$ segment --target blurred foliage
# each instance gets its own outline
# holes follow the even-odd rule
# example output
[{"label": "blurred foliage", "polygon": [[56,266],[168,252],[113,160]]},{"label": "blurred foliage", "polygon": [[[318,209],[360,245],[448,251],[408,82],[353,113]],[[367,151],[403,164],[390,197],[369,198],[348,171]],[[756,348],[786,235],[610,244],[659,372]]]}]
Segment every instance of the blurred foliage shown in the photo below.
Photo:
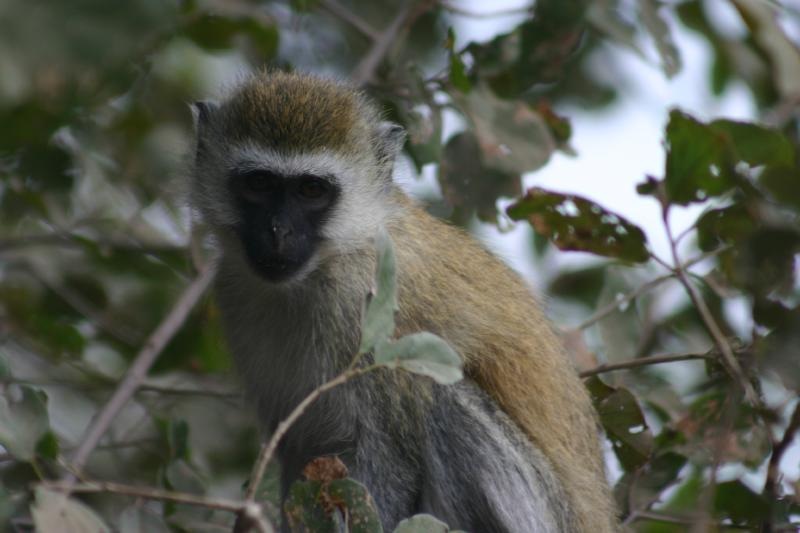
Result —
[{"label": "blurred foliage", "polygon": [[[566,336],[582,371],[603,362],[627,367],[586,379],[614,454],[615,491],[625,525],[638,532],[680,532],[693,525],[710,530],[796,531],[800,512],[797,479],[785,477],[781,458],[791,444],[800,416],[789,417],[800,390],[800,294],[797,271],[800,236],[800,167],[798,163],[800,53],[786,28],[800,28],[800,12],[789,2],[754,0],[541,0],[504,18],[515,22],[486,42],[458,44],[461,20],[476,16],[465,3],[420,1],[365,87],[409,133],[405,155],[418,171],[433,163],[442,198],[429,198],[431,210],[461,225],[528,220],[537,233],[537,255],[553,254],[545,243],[598,256],[590,265],[549,274],[550,295],[586,321]],[[69,496],[30,485],[40,479],[58,479],[93,415],[105,404],[122,374],[204,260],[202,236],[193,236],[183,194],[184,162],[191,145],[191,119],[186,102],[208,97],[253,68],[296,68],[346,77],[352,73],[406,3],[402,0],[275,1],[225,0],[38,1],[7,0],[0,7],[0,434],[0,522],[10,531],[210,531],[234,526],[232,513],[195,506],[138,499],[107,492]],[[682,44],[675,30],[681,25],[712,51],[708,85],[719,96],[731,87],[746,87],[768,126],[722,119],[705,121],[675,109],[669,115],[665,133],[666,163],[662,176],[644,176],[638,192],[656,199],[667,220],[671,209],[693,203],[704,208],[679,248],[708,313],[689,301],[635,223],[586,198],[535,188],[524,192],[522,175],[545,166],[558,150],[571,156],[569,109],[606,109],[629,92],[621,56],[629,53],[661,68],[666,78],[680,73]],[[240,499],[258,446],[257,432],[230,373],[215,307],[207,298],[194,309],[93,455],[86,471],[93,478]],[[311,478],[293,489],[287,516],[326,531],[345,516],[376,532],[372,500],[354,480]],[[707,331],[712,320],[763,400],[748,406],[737,382],[717,360],[719,348]],[[271,519],[278,520],[277,472],[271,468],[258,493]],[[423,515],[403,522],[398,531],[447,531],[447,526]],[[700,360],[646,365],[650,356],[689,352]],[[718,16],[722,9],[739,24],[735,31]],[[505,215],[497,200],[513,200]],[[452,376],[427,368],[446,382]]]}]

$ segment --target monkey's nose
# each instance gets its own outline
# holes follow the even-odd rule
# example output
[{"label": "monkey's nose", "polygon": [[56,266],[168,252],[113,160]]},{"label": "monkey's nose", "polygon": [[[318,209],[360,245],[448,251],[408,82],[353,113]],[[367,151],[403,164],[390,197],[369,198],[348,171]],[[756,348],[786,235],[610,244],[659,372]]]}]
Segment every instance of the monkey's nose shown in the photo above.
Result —
[{"label": "monkey's nose", "polygon": [[276,251],[281,252],[285,247],[289,238],[291,237],[292,233],[291,228],[287,225],[277,223],[273,223],[271,227],[271,232],[275,245]]}]

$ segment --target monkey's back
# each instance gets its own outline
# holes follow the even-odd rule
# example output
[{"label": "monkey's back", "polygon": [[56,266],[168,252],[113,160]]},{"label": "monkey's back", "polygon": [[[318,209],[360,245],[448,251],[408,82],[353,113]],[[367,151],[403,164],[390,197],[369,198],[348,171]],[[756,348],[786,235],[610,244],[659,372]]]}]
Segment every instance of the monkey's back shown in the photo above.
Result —
[{"label": "monkey's back", "polygon": [[452,344],[464,359],[466,374],[488,392],[549,459],[562,480],[581,531],[611,532],[616,530],[615,512],[604,469],[596,419],[588,394],[556,336],[523,280],[464,231],[437,220],[412,204],[406,196],[398,193],[399,213],[389,226],[397,253],[399,311],[397,319],[398,335],[424,330],[435,332]]}]

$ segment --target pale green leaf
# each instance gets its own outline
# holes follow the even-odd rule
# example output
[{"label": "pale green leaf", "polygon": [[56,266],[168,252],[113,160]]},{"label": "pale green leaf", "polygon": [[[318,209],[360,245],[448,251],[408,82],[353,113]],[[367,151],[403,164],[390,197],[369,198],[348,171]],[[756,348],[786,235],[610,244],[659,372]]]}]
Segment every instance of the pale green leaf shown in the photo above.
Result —
[{"label": "pale green leaf", "polygon": [[394,314],[397,308],[396,291],[396,265],[394,251],[390,237],[385,230],[381,230],[376,237],[377,268],[376,277],[376,291],[367,306],[362,325],[362,335],[360,349],[361,353],[368,352],[378,344],[391,336],[395,329]]},{"label": "pale green leaf", "polygon": [[11,391],[4,396],[0,396],[0,444],[6,448],[10,454],[19,459],[29,461],[34,457],[37,444],[49,429],[49,420],[46,402],[46,397],[43,392],[23,386],[19,388],[21,394],[19,399],[15,399]]},{"label": "pale green leaf", "polygon": [[402,520],[395,529],[393,533],[445,533],[450,532],[449,526],[443,522],[428,514],[419,514],[407,519]]},{"label": "pale green leaf", "polygon": [[478,84],[466,95],[457,93],[452,95],[474,126],[473,132],[477,137],[485,166],[492,169],[513,174],[533,171],[543,166],[558,146],[546,123],[540,115],[523,102],[500,100],[486,87]]},{"label": "pale green leaf", "polygon": [[31,509],[33,520],[37,531],[43,533],[110,533],[111,529],[89,507],[78,501],[70,498],[64,494],[40,488],[36,492],[36,500]]},{"label": "pale green leaf", "polygon": [[421,332],[405,336],[395,341],[383,342],[376,347],[375,356],[375,362],[389,366],[401,368],[414,373],[427,376],[442,384],[450,384],[458,381],[463,378],[462,361],[460,357],[445,340],[429,332]]}]

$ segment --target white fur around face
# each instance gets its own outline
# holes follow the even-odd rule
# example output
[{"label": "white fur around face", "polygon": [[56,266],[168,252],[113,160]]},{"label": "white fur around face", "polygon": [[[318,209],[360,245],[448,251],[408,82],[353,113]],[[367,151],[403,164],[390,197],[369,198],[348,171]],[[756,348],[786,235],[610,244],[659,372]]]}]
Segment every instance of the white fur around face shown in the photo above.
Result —
[{"label": "white fur around face", "polygon": [[346,253],[369,246],[377,231],[386,221],[391,209],[388,199],[388,188],[384,180],[379,178],[379,170],[374,159],[366,157],[354,158],[327,150],[304,153],[278,151],[253,144],[245,144],[229,148],[224,154],[217,152],[213,158],[213,168],[196,169],[197,177],[195,204],[199,206],[208,223],[217,227],[233,227],[240,221],[237,208],[228,187],[228,178],[233,171],[262,170],[285,176],[313,175],[333,182],[341,189],[338,199],[323,224],[322,233],[325,240],[297,277],[303,278],[329,257]]}]

